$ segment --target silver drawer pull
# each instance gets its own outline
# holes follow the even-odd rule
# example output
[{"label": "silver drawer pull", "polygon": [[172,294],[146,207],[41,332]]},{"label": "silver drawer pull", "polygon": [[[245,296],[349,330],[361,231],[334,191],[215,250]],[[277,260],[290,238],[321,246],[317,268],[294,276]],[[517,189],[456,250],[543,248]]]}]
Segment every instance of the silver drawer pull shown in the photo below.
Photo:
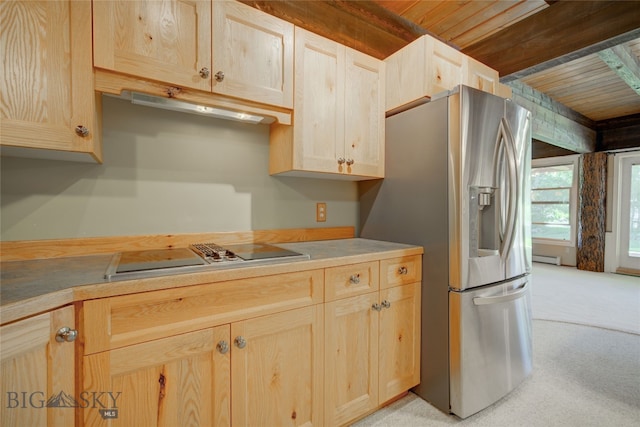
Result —
[{"label": "silver drawer pull", "polygon": [[216,347],[217,351],[222,354],[226,354],[229,350],[229,344],[225,341],[223,340],[219,342]]},{"label": "silver drawer pull", "polygon": [[382,306],[379,304],[378,303],[374,303],[372,306],[372,308],[375,312],[376,311],[380,312],[382,310]]},{"label": "silver drawer pull", "polygon": [[358,274],[354,275],[351,275],[349,281],[350,279],[350,283],[355,284],[359,284],[360,282],[360,275]]},{"label": "silver drawer pull", "polygon": [[401,266],[398,270],[398,274],[403,275],[404,275],[408,274],[408,270],[405,266]]},{"label": "silver drawer pull", "polygon": [[77,330],[72,329],[68,327],[61,327],[57,332],[55,337],[57,342],[72,342],[76,340],[78,334]]},{"label": "silver drawer pull", "polygon": [[241,349],[245,348],[247,343],[245,338],[241,336],[239,336],[235,338],[234,343],[237,347]]},{"label": "silver drawer pull", "polygon": [[383,308],[387,308],[387,309],[391,307],[391,303],[387,300],[383,300],[381,304]]}]

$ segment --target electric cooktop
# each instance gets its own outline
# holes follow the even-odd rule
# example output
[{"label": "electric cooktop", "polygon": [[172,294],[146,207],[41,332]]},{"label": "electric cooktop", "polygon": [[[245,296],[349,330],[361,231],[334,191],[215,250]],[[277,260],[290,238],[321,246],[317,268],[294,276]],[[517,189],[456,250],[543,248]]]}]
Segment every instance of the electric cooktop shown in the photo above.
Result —
[{"label": "electric cooktop", "polygon": [[203,268],[211,267],[226,268],[246,266],[258,264],[266,264],[288,260],[310,259],[309,255],[296,252],[273,245],[262,243],[254,243],[227,245],[223,247],[214,243],[197,243],[191,245],[187,248],[126,251],[115,254],[105,274],[105,278],[136,278],[182,272],[193,272]]}]

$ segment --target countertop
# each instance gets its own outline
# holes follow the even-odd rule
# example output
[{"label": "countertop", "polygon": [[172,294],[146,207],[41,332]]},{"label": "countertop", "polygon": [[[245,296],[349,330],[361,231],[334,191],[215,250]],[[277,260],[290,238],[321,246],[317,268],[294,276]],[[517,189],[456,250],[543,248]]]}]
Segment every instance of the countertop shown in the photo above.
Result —
[{"label": "countertop", "polygon": [[357,238],[347,239],[289,243],[273,243],[279,247],[310,255],[310,260],[286,260],[266,265],[241,266],[228,268],[203,266],[196,272],[171,272],[160,276],[153,274],[134,279],[105,279],[105,272],[114,254],[4,262],[0,263],[0,325],[78,301],[97,298],[229,280],[329,267],[345,264],[377,260],[383,251],[386,258],[422,254],[424,250],[418,246]]}]

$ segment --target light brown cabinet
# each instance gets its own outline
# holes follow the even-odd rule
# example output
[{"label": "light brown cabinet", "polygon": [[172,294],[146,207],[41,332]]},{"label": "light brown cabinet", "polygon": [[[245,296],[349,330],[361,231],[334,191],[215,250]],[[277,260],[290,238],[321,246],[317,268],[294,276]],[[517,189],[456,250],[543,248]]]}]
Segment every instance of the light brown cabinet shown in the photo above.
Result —
[{"label": "light brown cabinet", "polygon": [[380,274],[365,278],[358,272],[363,266],[355,265],[352,273],[346,270],[349,266],[344,266],[342,278],[336,274],[333,284],[328,280],[325,286],[343,288],[344,278],[359,278],[369,282],[367,288],[377,290],[373,293],[361,286],[361,294],[325,303],[325,383],[325,419],[328,425],[343,425],[374,410],[384,403],[419,383],[420,365],[420,294],[421,264],[419,256],[380,260]]},{"label": "light brown cabinet", "polygon": [[493,94],[498,93],[499,77],[498,72],[471,58],[454,48],[428,35],[424,35],[388,57],[385,61],[387,69],[386,80],[386,111],[391,111],[432,96],[444,91],[450,90],[461,83]]},{"label": "light brown cabinet", "polygon": [[195,1],[175,0],[160,2],[119,0],[104,2],[94,2],[93,24],[94,28],[94,65],[98,68],[175,85],[291,109],[293,93],[293,24],[267,14],[239,2],[210,0]]},{"label": "light brown cabinet", "polygon": [[323,340],[323,314],[321,304],[233,323],[231,327],[233,342],[231,353],[232,373],[231,377],[232,399],[232,414],[233,426],[271,426],[286,425],[323,426],[323,372],[322,368]]},{"label": "light brown cabinet", "polygon": [[220,350],[225,342],[228,347],[230,332],[229,325],[215,327],[151,341],[85,356],[83,362],[83,381],[85,390],[97,390],[111,392],[102,402],[106,406],[92,405],[83,409],[83,425],[88,426],[166,426],[230,426],[230,352]]},{"label": "light brown cabinet", "polygon": [[298,176],[318,176],[356,180],[384,177],[384,95],[385,69],[384,62],[297,27],[295,31],[295,77],[294,114],[293,125],[272,125],[270,140],[270,173]]},{"label": "light brown cabinet", "polygon": [[65,427],[74,425],[75,411],[72,405],[74,400],[79,401],[75,385],[75,331],[74,310],[71,305],[0,327],[1,364],[0,389],[2,404],[0,411],[1,426],[12,427],[34,426]]},{"label": "light brown cabinet", "polygon": [[3,1],[0,8],[0,40],[3,57],[0,85],[2,96],[0,111],[0,146],[3,155],[11,155],[95,162],[102,162],[100,110],[101,106],[100,99],[95,96],[92,70],[91,27],[91,2],[69,1]]}]

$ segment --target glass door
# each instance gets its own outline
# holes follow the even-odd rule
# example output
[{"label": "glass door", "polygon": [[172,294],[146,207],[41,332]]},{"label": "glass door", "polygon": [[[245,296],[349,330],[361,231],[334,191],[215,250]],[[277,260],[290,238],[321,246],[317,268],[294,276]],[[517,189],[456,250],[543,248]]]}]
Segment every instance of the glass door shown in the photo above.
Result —
[{"label": "glass door", "polygon": [[620,215],[619,264],[621,268],[640,270],[640,153],[623,158],[620,163],[621,169]]}]

